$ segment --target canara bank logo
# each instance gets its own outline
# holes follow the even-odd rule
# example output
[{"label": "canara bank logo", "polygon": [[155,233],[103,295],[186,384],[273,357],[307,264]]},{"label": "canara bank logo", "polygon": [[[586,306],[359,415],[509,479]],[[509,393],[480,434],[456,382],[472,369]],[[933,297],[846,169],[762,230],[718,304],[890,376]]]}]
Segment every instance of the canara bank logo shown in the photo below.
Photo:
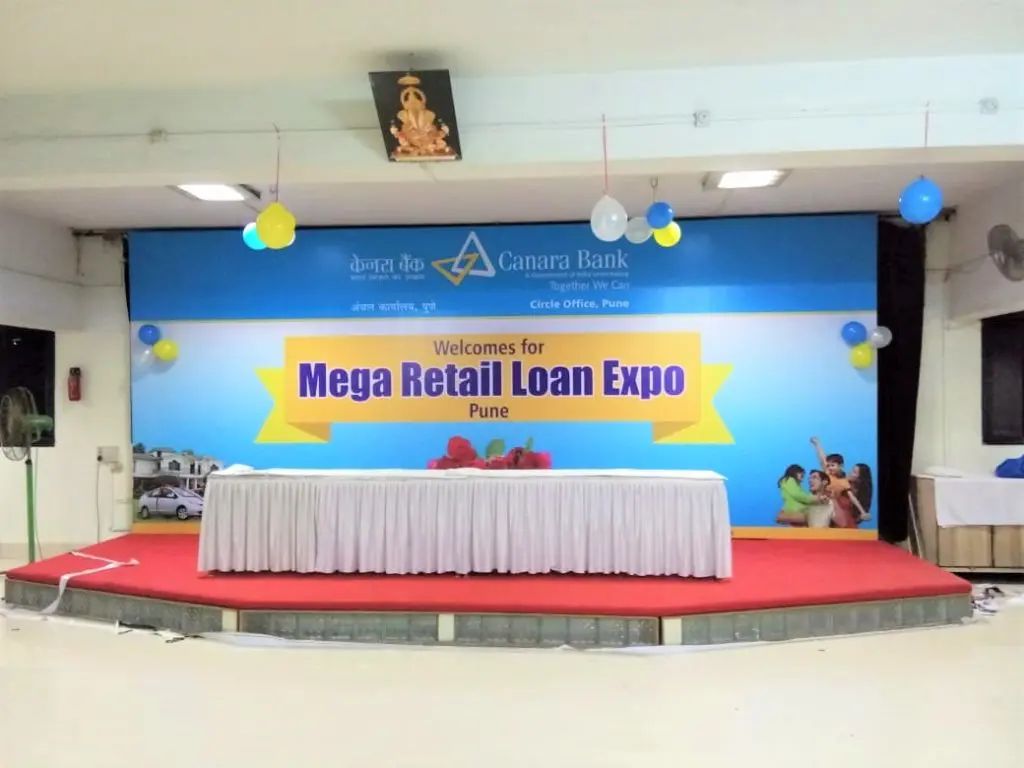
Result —
[{"label": "canara bank logo", "polygon": [[453,258],[440,259],[432,261],[431,265],[444,277],[455,286],[459,286],[465,278],[470,276],[491,278],[497,274],[494,266],[476,233],[471,231],[457,256]]}]

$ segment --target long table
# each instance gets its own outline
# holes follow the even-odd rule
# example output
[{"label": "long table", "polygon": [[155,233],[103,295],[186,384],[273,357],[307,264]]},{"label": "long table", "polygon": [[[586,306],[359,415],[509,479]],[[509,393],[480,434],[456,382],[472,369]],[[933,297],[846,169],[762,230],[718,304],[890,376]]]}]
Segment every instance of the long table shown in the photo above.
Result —
[{"label": "long table", "polygon": [[449,470],[329,471],[259,470],[233,467],[209,476],[200,539],[199,570],[216,571],[415,574],[420,573],[587,573],[729,578],[732,572],[729,510],[723,476],[706,471],[560,470],[524,471]]}]

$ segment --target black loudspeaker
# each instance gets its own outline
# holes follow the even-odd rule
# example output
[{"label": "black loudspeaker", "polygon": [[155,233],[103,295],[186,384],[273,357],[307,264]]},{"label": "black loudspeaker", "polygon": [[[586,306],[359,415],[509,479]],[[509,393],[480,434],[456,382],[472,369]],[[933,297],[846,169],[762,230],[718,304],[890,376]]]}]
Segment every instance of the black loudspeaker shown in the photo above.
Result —
[{"label": "black loudspeaker", "polygon": [[[56,393],[55,358],[55,333],[51,331],[0,325],[0,395],[15,387],[26,387],[35,398],[37,409],[42,414],[54,418]],[[38,445],[52,447],[57,425],[53,431],[45,434]]]}]

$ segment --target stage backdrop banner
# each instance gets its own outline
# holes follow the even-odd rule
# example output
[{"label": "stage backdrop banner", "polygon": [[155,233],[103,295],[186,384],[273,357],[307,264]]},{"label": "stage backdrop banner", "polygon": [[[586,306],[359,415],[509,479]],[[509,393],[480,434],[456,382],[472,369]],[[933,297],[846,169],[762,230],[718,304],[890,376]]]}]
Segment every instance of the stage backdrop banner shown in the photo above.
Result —
[{"label": "stage backdrop banner", "polygon": [[784,514],[780,483],[788,473],[805,493],[821,491],[820,453],[842,454],[846,474],[869,516],[843,530],[861,538],[876,528],[870,483],[877,445],[875,369],[855,370],[839,331],[850,320],[874,325],[876,237],[874,216],[832,216],[683,222],[684,240],[678,248],[600,244],[583,224],[300,231],[296,244],[283,252],[250,252],[235,231],[136,233],[129,240],[133,331],[149,323],[180,347],[173,364],[151,363],[142,342],[135,342],[132,393],[136,494],[149,517],[167,513],[153,497],[164,485],[177,485],[200,501],[208,472],[234,462],[262,468],[422,468],[444,455],[450,437],[465,437],[480,451],[527,446],[549,454],[555,468],[712,469],[726,476],[734,525],[755,535],[807,535],[798,517]]}]

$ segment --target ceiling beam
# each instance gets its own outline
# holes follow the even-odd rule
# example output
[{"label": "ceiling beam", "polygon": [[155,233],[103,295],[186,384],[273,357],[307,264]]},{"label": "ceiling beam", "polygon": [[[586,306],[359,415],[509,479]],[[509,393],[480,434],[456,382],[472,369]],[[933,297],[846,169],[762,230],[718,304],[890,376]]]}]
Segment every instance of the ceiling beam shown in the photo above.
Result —
[{"label": "ceiling beam", "polygon": [[462,79],[453,82],[465,160],[426,166],[387,163],[377,125],[365,125],[373,106],[367,83],[340,84],[334,102],[325,99],[323,90],[294,90],[276,97],[273,91],[135,93],[0,98],[0,190],[160,186],[199,181],[269,185],[275,179],[276,125],[281,128],[282,184],[376,183],[591,175],[601,170],[601,115],[607,115],[609,155],[613,173],[678,173],[777,166],[796,167],[802,162],[853,164],[856,158],[899,157],[905,163],[1024,159],[1024,77],[1024,55],[695,69],[570,76]]}]

